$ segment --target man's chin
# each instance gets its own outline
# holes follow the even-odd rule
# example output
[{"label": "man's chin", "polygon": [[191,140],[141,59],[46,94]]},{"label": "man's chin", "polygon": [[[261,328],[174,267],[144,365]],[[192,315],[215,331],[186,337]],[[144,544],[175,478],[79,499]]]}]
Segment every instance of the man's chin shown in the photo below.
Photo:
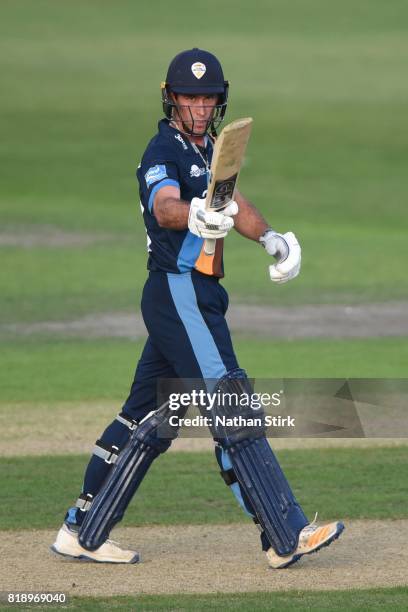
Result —
[{"label": "man's chin", "polygon": [[209,123],[205,122],[201,122],[197,125],[195,122],[193,125],[189,125],[183,122],[181,128],[179,127],[180,131],[186,134],[194,136],[205,136],[209,128]]},{"label": "man's chin", "polygon": [[205,135],[207,131],[209,126],[207,122],[202,122],[202,124],[194,124],[191,131],[192,134],[200,136]]}]

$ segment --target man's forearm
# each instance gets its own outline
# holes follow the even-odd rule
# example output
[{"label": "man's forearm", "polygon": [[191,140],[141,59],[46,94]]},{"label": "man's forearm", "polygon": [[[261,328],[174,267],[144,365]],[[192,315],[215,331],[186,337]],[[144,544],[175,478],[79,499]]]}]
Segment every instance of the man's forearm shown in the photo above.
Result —
[{"label": "man's forearm", "polygon": [[188,225],[189,209],[189,202],[175,198],[169,197],[154,203],[154,214],[160,227],[176,230],[182,230],[186,229]]},{"label": "man's forearm", "polygon": [[269,226],[268,224],[256,207],[252,204],[243,196],[237,191],[234,196],[239,208],[239,212],[234,218],[234,225],[236,230],[242,235],[255,241],[259,240]]},{"label": "man's forearm", "polygon": [[[187,228],[190,208],[190,203],[175,197],[166,197],[154,202],[154,214],[160,227],[176,230],[183,230]],[[269,226],[257,208],[238,192],[236,192],[235,199],[239,207],[239,212],[234,218],[234,225],[236,230],[242,235],[255,241],[259,240]]]}]

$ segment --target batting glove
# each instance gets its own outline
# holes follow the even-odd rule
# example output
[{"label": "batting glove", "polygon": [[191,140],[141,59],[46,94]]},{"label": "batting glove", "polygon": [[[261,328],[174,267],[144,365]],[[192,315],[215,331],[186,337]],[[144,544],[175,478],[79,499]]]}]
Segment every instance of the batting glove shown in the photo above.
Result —
[{"label": "batting glove", "polygon": [[277,260],[276,264],[269,266],[269,272],[271,280],[278,284],[282,284],[296,277],[299,273],[301,265],[301,248],[295,236],[292,232],[288,232],[282,235],[272,230],[267,230],[259,240],[269,255],[274,256]]},{"label": "batting glove", "polygon": [[231,217],[238,212],[238,207],[235,202],[231,202],[223,212],[207,211],[205,208],[205,199],[193,198],[191,202],[188,223],[188,227],[191,233],[205,239],[216,239],[225,237],[235,224]]}]

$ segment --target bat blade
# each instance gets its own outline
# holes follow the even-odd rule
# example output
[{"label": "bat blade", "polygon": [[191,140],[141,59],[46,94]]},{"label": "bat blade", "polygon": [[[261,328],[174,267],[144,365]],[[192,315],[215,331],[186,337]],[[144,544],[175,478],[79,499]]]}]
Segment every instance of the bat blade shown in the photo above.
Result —
[{"label": "bat blade", "polygon": [[[224,127],[220,135],[215,143],[211,167],[211,177],[206,199],[206,209],[209,211],[219,211],[226,207],[233,198],[240,170],[251,131],[253,121],[252,118],[243,118],[232,122]],[[205,239],[204,252],[208,255],[213,255],[215,251],[216,239]]]}]

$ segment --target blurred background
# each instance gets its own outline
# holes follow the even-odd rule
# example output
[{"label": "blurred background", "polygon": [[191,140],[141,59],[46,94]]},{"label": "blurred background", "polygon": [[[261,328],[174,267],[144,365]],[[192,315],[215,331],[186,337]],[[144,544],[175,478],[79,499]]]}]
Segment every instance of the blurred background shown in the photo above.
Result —
[{"label": "blurred background", "polygon": [[[146,275],[146,247],[135,172],[141,156],[162,115],[159,84],[164,79],[169,61],[180,50],[200,45],[219,56],[231,85],[226,122],[245,115],[254,117],[254,128],[239,186],[278,231],[295,230],[303,247],[303,271],[297,280],[279,288],[270,284],[266,267],[271,263],[262,249],[236,235],[228,238],[225,251],[226,281],[232,305],[243,304],[243,314],[234,333],[239,359],[256,376],[401,376],[405,373],[404,357],[408,357],[403,322],[389,336],[387,321],[377,317],[374,331],[359,339],[359,323],[351,318],[334,334],[306,332],[296,339],[296,322],[303,306],[308,305],[330,325],[330,311],[317,306],[358,307],[362,324],[366,305],[373,303],[398,319],[408,302],[407,286],[407,108],[408,10],[405,2],[300,0],[259,0],[255,6],[245,2],[165,2],[101,1],[2,0],[0,10],[1,130],[0,329],[4,399],[73,399],[77,395],[122,397],[129,384],[145,331],[134,329],[133,340],[106,332],[105,317],[124,317],[138,314],[141,291]],[[294,308],[293,333],[279,337],[280,316],[270,319],[274,309]],[[258,304],[260,310],[248,310],[245,320],[245,307]],[[76,331],[65,324],[80,321]],[[264,328],[259,321],[269,312]],[[257,333],[251,330],[259,317]]]}]

